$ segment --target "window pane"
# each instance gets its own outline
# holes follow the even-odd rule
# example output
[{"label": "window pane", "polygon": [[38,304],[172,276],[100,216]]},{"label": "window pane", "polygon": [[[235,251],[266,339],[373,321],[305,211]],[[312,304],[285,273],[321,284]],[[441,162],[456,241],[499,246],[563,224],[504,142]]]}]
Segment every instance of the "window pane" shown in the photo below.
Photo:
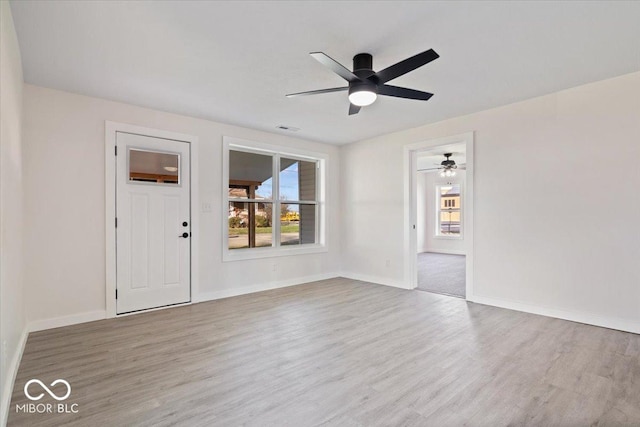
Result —
[{"label": "window pane", "polygon": [[151,151],[131,148],[129,151],[129,182],[140,182],[166,184],[179,184],[179,174],[180,154],[175,154]]},{"label": "window pane", "polygon": [[229,150],[229,184],[228,189],[230,198],[271,199],[272,193],[273,157],[270,155],[266,155]]},{"label": "window pane", "polygon": [[448,209],[441,211],[440,216],[440,234],[447,235],[460,235],[460,210]]},{"label": "window pane", "polygon": [[281,203],[280,221],[281,229],[280,241],[282,246],[288,245],[311,244],[316,243],[316,205],[312,204],[291,204]]},{"label": "window pane", "polygon": [[460,184],[452,184],[454,185],[441,186],[439,187],[441,204],[440,205],[441,209],[456,208],[460,208]]},{"label": "window pane", "polygon": [[272,203],[252,202],[229,202],[228,229],[228,245],[229,249],[236,249],[256,247],[269,247],[273,245],[272,236]]},{"label": "window pane", "polygon": [[438,233],[441,235],[460,235],[461,229],[461,214],[460,209],[461,205],[460,188],[460,184],[438,186],[438,193],[440,197],[439,210],[439,224]]},{"label": "window pane", "polygon": [[316,162],[296,160],[282,157],[280,160],[279,187],[281,200],[312,201],[316,201]]}]

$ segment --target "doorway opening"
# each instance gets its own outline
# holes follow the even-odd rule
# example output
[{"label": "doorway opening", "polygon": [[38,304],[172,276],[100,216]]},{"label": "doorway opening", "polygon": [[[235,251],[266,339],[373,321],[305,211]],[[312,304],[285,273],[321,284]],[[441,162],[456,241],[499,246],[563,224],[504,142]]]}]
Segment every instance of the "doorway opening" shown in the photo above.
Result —
[{"label": "doorway opening", "polygon": [[417,152],[416,209],[417,257],[417,289],[437,293],[464,298],[466,297],[465,274],[465,263],[466,259],[463,210],[464,189],[466,170],[466,143],[457,143]]},{"label": "doorway opening", "polygon": [[409,280],[414,289],[462,298],[470,300],[472,296],[473,256],[473,133],[427,141],[410,146],[407,153],[409,174],[408,175],[410,236],[407,251],[407,270],[410,275]]}]

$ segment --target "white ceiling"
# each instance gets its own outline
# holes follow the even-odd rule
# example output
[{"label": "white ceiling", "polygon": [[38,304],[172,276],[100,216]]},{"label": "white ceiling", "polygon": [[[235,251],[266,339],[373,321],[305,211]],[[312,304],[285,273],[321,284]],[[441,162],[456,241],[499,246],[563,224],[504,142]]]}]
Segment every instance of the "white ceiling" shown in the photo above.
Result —
[{"label": "white ceiling", "polygon": [[[25,82],[278,133],[277,124],[301,128],[294,136],[331,143],[342,144],[469,113],[640,70],[640,2],[399,2],[225,2],[13,1],[12,8],[22,54]],[[349,117],[346,92],[288,99],[286,93],[341,86],[345,83],[308,55],[311,51],[322,51],[350,68],[353,54],[365,52],[373,54],[376,71],[432,47],[442,56],[426,66],[389,83],[435,93],[429,102],[383,97],[357,115]]]}]

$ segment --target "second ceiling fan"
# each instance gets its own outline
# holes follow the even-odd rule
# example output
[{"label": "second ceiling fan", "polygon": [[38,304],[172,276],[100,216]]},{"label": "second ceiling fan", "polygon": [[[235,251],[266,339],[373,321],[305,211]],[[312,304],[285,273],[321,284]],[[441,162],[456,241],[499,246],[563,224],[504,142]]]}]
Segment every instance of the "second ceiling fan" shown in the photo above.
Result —
[{"label": "second ceiling fan", "polygon": [[348,86],[296,93],[285,95],[288,97],[303,96],[344,91],[348,91],[350,104],[349,115],[357,114],[363,106],[371,105],[376,99],[378,95],[383,95],[425,101],[429,100],[434,94],[411,89],[389,85],[385,83],[420,67],[440,57],[432,48],[406,59],[377,72],[373,71],[372,65],[373,57],[367,53],[361,53],[354,56],[353,61],[353,71],[351,71],[327,55],[321,52],[309,53],[312,57],[330,69],[348,82]]},{"label": "second ceiling fan", "polygon": [[459,165],[452,159],[453,153],[446,153],[442,155],[446,158],[439,164],[439,166],[434,168],[418,169],[418,171],[427,171],[440,170],[440,177],[452,177],[456,175],[456,169],[466,170],[466,164],[461,164]]}]

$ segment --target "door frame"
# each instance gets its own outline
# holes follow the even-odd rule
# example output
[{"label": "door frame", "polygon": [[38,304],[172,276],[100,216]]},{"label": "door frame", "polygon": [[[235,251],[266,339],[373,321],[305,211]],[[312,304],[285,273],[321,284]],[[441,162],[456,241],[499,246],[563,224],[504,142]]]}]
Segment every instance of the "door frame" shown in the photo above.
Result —
[{"label": "door frame", "polygon": [[474,301],[473,287],[474,271],[474,223],[473,219],[474,205],[474,131],[461,134],[422,141],[404,146],[404,215],[405,227],[404,238],[405,282],[411,290],[417,288],[417,192],[417,157],[419,152],[447,145],[458,143],[465,143],[466,153],[465,191],[463,197],[464,203],[463,208],[465,249],[466,255],[466,301]]},{"label": "door frame", "polygon": [[193,302],[198,291],[199,229],[199,208],[198,163],[198,137],[191,135],[111,121],[105,121],[105,236],[106,248],[105,289],[106,317],[111,318],[174,307],[178,305],[187,305],[191,302],[163,307],[153,308],[137,312],[122,314],[116,314],[116,232],[115,228],[116,206],[116,159],[115,152],[117,131],[145,136],[173,140],[188,143],[190,148],[190,209],[191,213],[190,264],[190,287],[191,301]]}]

